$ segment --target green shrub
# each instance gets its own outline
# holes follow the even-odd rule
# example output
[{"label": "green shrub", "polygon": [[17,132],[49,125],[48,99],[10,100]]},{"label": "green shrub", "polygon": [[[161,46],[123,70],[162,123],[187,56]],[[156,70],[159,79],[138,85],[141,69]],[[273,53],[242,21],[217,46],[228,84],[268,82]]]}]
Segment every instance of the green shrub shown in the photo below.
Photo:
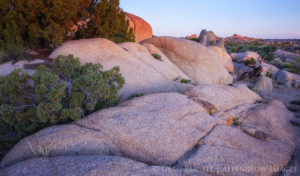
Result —
[{"label": "green shrub", "polygon": [[261,47],[257,50],[257,51],[260,56],[266,61],[270,61],[274,60],[275,56],[274,53],[278,48],[276,46],[272,45],[267,45],[269,46]]},{"label": "green shrub", "polygon": [[242,124],[242,122],[241,122],[239,117],[235,117],[234,119],[233,117],[233,125],[236,126],[241,126]]},{"label": "green shrub", "polygon": [[161,61],[162,59],[161,60],[161,55],[154,53],[151,55],[156,59]]},{"label": "green shrub", "polygon": [[40,66],[36,69],[35,73],[31,76],[27,73],[21,70],[16,70],[6,76],[0,77],[0,148],[9,148],[23,137],[33,133],[38,130],[54,124],[64,123],[79,119],[92,112],[104,107],[112,106],[118,103],[117,94],[124,84],[124,79],[119,72],[119,68],[115,67],[107,71],[101,71],[102,66],[99,64],[86,64],[81,66],[78,58],[74,59],[72,55],[68,56],[60,56],[51,64],[51,68]]},{"label": "green shrub", "polygon": [[282,67],[287,69],[288,71],[296,74],[300,74],[300,57],[296,58],[294,62],[286,62]]},{"label": "green shrub", "polygon": [[231,52],[238,53],[248,51],[252,51],[256,52],[266,61],[270,61],[274,60],[275,56],[274,53],[278,48],[277,46],[273,45],[264,46],[260,43],[252,43],[234,42],[225,42],[225,46],[228,52],[231,53]]},{"label": "green shrub", "polygon": [[298,65],[295,63],[286,63],[288,64],[284,64],[283,67],[284,69],[285,67],[288,71],[296,74],[300,74],[300,65]]},{"label": "green shrub", "polygon": [[181,79],[181,83],[192,83],[192,81],[190,80],[185,79]]},{"label": "green shrub", "polygon": [[245,61],[245,63],[244,61],[245,65],[250,66],[252,66],[256,64],[256,60],[254,58],[250,58],[250,59]]}]

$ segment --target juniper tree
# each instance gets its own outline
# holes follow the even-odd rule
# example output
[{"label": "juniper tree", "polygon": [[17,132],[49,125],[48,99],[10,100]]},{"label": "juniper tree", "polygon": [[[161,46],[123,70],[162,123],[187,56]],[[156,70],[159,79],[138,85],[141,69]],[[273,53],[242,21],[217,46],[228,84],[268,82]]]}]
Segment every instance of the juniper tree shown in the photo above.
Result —
[{"label": "juniper tree", "polygon": [[91,19],[88,23],[88,27],[78,32],[77,38],[104,37],[116,42],[130,41],[134,41],[133,29],[129,29],[129,22],[125,20],[125,14],[119,7],[119,0],[47,0],[0,0],[0,48],[5,49],[4,47],[10,44],[20,46],[24,45],[33,48],[41,47],[46,48],[53,48],[58,46],[64,41],[72,38],[72,29],[80,20],[84,20],[90,17]]},{"label": "juniper tree", "polygon": [[102,71],[102,66],[99,64],[93,64],[89,63],[84,65],[80,65],[79,59],[71,55],[67,56],[60,56],[52,63],[50,68],[43,66],[38,67],[32,76],[21,70],[16,70],[6,76],[0,77],[0,146],[12,147],[7,145],[13,144],[19,139],[40,129],[54,124],[67,122],[78,119],[100,108],[114,105],[118,102],[117,94],[124,84],[124,79],[119,72],[119,68],[115,67],[107,71]]},{"label": "juniper tree", "polygon": [[76,34],[76,38],[106,38],[114,42],[118,43],[128,41],[135,41],[135,37],[133,31],[133,29],[129,27],[129,21],[125,17],[125,13],[119,7],[119,0],[103,0],[99,1],[95,1],[94,6],[90,10],[90,19],[87,23],[86,27],[80,29]]},{"label": "juniper tree", "polygon": [[[58,46],[66,38],[68,33],[76,22],[88,16],[87,9],[91,5],[91,0],[21,0],[0,0],[0,40],[2,40],[2,45],[8,43],[17,41],[21,39],[28,45],[32,47],[47,47],[52,48]],[[15,38],[13,39],[7,40],[7,38]],[[13,32],[9,30],[13,28]],[[9,31],[9,34],[6,32]]]}]

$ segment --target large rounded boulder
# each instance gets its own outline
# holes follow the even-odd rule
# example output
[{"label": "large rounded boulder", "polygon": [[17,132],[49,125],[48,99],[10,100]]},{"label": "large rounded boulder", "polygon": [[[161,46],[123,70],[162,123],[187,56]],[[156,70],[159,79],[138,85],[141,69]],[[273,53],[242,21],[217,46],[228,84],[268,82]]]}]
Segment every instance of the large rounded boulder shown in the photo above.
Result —
[{"label": "large rounded boulder", "polygon": [[150,24],[140,17],[137,16],[129,13],[127,12],[125,12],[125,16],[128,21],[129,19],[129,24],[132,28],[135,35],[135,38],[136,42],[139,42],[145,39],[152,38],[152,28]]},{"label": "large rounded boulder", "polygon": [[[45,175],[113,175],[117,176],[126,175],[185,175],[189,176],[196,175],[263,175],[270,176],[276,174],[280,168],[284,168],[290,161],[295,149],[293,129],[289,121],[293,116],[281,102],[275,101],[265,104],[255,104],[253,100],[248,101],[246,97],[252,97],[254,101],[258,96],[246,88],[237,88],[213,85],[206,85],[191,90],[189,96],[173,93],[164,93],[148,95],[132,99],[117,106],[94,113],[85,118],[67,125],[53,126],[42,130],[22,140],[5,156],[0,165],[0,173],[5,176],[28,175],[32,176]],[[205,106],[198,101],[202,98],[210,102],[213,106],[217,107],[216,112],[212,113],[205,112]],[[220,102],[218,97],[213,97],[210,88],[219,94],[223,93],[225,97],[230,97]],[[240,122],[236,125],[231,125],[226,118],[231,116],[238,117]]]},{"label": "large rounded boulder", "polygon": [[69,41],[65,43],[60,47],[54,50],[49,57],[51,58],[55,58],[60,55],[67,55],[72,54],[80,59],[81,63],[99,63],[103,66],[104,70],[108,70],[119,65],[121,74],[125,77],[125,85],[119,92],[122,101],[136,94],[146,94],[158,92],[168,92],[177,91],[181,92],[181,89],[185,90],[185,87],[193,86],[190,84],[181,84],[173,80],[190,79],[180,69],[165,57],[163,57],[159,60],[155,59],[145,46],[135,43],[123,43],[118,45],[106,39],[96,38],[98,39],[85,39],[73,41]]},{"label": "large rounded boulder", "polygon": [[187,75],[195,81],[200,84],[228,84],[232,82],[232,76],[228,72],[216,51],[199,43],[192,41],[184,39],[172,37],[158,37],[156,38],[148,39],[141,42],[143,44],[151,44],[158,48],[165,55]]},{"label": "large rounded boulder", "polygon": [[231,53],[231,56],[234,61],[239,62],[245,62],[252,59],[256,61],[256,62],[261,61],[262,61],[262,59],[260,55],[256,52],[250,51],[245,51],[247,52],[237,53]]}]

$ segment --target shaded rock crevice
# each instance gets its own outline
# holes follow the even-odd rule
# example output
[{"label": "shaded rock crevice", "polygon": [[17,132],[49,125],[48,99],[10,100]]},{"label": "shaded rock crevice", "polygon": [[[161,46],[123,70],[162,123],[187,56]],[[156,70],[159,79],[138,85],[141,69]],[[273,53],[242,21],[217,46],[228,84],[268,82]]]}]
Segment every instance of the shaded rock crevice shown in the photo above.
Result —
[{"label": "shaded rock crevice", "polygon": [[213,125],[211,129],[210,127],[210,129],[205,135],[200,138],[199,139],[197,143],[189,150],[180,157],[172,166],[176,166],[180,160],[187,160],[191,157],[192,157],[202,144],[200,144],[201,139],[202,140],[209,135],[210,135],[210,133],[220,124],[215,124],[214,127]]},{"label": "shaded rock crevice", "polygon": [[78,123],[74,122],[76,123],[72,123],[72,125],[75,125],[81,128],[82,128],[93,131],[94,132],[98,132],[103,133],[103,130],[90,127],[86,126],[82,124]]}]

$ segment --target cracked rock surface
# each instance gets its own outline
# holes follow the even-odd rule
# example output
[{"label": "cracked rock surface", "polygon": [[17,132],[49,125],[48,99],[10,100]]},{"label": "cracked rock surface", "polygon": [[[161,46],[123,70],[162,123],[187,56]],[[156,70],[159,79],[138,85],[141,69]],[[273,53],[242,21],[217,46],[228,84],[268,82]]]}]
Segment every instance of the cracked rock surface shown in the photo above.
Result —
[{"label": "cracked rock surface", "polygon": [[[117,106],[94,113],[83,119],[70,124],[50,127],[20,141],[3,159],[0,166],[0,174],[5,176],[22,175],[117,175],[216,175],[272,175],[277,172],[274,168],[284,167],[289,163],[295,149],[293,130],[289,121],[291,114],[281,102],[275,101],[265,104],[255,104],[256,100],[261,99],[258,95],[245,87],[237,87],[209,85],[205,85],[189,89],[184,95],[176,93],[162,93],[148,95],[132,99]],[[241,124],[237,126],[230,126],[226,124],[226,119],[229,112],[234,116],[240,118]],[[198,102],[202,99],[216,108],[214,113],[207,112],[204,105]],[[252,172],[246,169],[250,168],[265,167],[264,171],[256,170]],[[221,97],[211,95],[212,92],[223,92]]]}]

